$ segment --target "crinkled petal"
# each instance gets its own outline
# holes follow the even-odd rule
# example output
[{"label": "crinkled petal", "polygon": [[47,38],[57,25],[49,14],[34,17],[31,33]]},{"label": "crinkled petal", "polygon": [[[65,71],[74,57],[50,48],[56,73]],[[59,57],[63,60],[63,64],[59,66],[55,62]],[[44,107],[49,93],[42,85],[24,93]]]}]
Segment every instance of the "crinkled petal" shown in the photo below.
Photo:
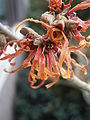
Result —
[{"label": "crinkled petal", "polygon": [[68,13],[68,15],[69,15],[78,10],[82,10],[86,9],[90,7],[90,0],[86,0],[86,1],[80,3],[71,9]]}]

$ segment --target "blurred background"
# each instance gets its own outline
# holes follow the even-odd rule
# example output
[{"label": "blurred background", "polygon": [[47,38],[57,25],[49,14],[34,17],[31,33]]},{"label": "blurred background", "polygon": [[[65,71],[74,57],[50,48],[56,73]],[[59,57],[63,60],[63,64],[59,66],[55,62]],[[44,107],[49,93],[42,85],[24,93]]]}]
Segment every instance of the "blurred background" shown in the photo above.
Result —
[{"label": "blurred background", "polygon": [[[36,90],[31,89],[28,80],[28,75],[29,69],[24,69],[19,71],[18,74],[9,75],[3,73],[3,68],[9,66],[4,61],[0,66],[0,120],[90,120],[90,94],[86,92],[82,91],[82,92],[79,90],[68,85],[68,83],[64,82],[66,84],[58,84],[47,90],[45,87],[41,87],[40,89]],[[32,17],[36,19],[40,19],[41,14],[48,10],[48,2],[45,0],[0,0],[0,22],[6,25],[10,26],[13,31],[16,25],[17,24],[24,19],[30,17]],[[81,19],[86,20],[90,19],[90,7],[89,9],[77,12],[78,15]],[[85,80],[90,81],[90,61],[89,63],[88,70],[88,74],[85,78],[78,70],[75,71],[77,72],[79,77]],[[30,28],[31,27],[37,31],[41,34],[44,33],[42,27],[34,25],[35,24],[29,24]],[[23,55],[18,58],[17,57],[18,63],[19,64],[20,64],[26,55]],[[82,51],[87,54],[88,58],[90,57],[90,49],[87,50],[86,48]],[[85,0],[75,0],[72,4],[72,6],[76,5],[78,3]],[[90,29],[88,29],[87,33],[84,35],[86,36],[90,33]],[[12,49],[11,46],[10,49]],[[9,69],[11,69],[10,66]]]}]

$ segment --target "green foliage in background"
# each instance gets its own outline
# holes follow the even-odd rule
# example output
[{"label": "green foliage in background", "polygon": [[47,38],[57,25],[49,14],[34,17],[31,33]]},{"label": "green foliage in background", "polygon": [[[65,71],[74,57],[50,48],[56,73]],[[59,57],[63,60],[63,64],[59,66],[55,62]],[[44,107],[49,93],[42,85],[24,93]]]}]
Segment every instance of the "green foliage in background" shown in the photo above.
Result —
[{"label": "green foliage in background", "polygon": [[[73,88],[68,87],[59,85],[56,85],[51,88],[47,90],[44,86],[37,90],[35,90],[31,89],[29,85],[28,78],[29,69],[24,69],[26,70],[22,70],[19,72],[19,76],[17,80],[16,89],[16,95],[14,101],[14,120],[90,120],[90,106],[89,106],[86,104],[80,91]],[[48,9],[47,6],[49,5],[44,1],[46,0],[31,0],[31,10],[29,16],[30,17],[32,17],[36,19],[40,19],[40,15]],[[43,33],[43,29],[39,26],[38,25],[30,24],[30,27],[34,28],[37,31],[41,34]],[[89,12],[84,11],[84,14],[79,14],[79,12],[78,13],[80,16],[81,18],[86,19],[90,17],[88,13]],[[75,0],[75,3],[73,4],[76,4],[77,0]],[[87,18],[84,18],[84,16],[87,16]],[[82,1],[80,0],[77,2]]]},{"label": "green foliage in background", "polygon": [[90,120],[90,106],[87,105],[83,99],[83,97],[80,92],[79,90],[73,89],[69,87],[58,85],[56,85],[51,88],[47,90],[45,87],[41,87],[40,89],[36,90],[30,88],[27,78],[29,70],[22,70],[19,74],[20,78],[19,76],[17,83],[16,96],[14,102],[14,120]]},{"label": "green foliage in background", "polygon": [[[41,14],[42,14],[48,10],[48,6],[47,8],[48,4],[49,3],[45,1],[45,0],[30,0],[30,10],[29,17],[32,18],[40,20],[40,18]],[[39,25],[41,24],[29,23],[29,26],[32,28],[41,35],[45,33],[44,27],[43,29],[42,26]]]},{"label": "green foliage in background", "polygon": [[40,19],[41,14],[42,14],[49,9],[46,7],[48,6],[48,2],[45,2],[45,0],[30,0],[30,12],[29,17],[32,17],[36,19]]}]

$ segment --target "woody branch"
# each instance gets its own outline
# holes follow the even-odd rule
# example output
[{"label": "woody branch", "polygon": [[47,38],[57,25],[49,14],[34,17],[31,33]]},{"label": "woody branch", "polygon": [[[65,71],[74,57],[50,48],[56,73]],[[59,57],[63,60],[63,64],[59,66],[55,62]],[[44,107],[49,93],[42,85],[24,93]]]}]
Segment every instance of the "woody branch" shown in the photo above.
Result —
[{"label": "woody branch", "polygon": [[12,31],[11,31],[5,26],[1,23],[0,24],[0,31],[6,35],[11,39],[17,39],[15,40],[20,39],[15,35],[14,35]]}]

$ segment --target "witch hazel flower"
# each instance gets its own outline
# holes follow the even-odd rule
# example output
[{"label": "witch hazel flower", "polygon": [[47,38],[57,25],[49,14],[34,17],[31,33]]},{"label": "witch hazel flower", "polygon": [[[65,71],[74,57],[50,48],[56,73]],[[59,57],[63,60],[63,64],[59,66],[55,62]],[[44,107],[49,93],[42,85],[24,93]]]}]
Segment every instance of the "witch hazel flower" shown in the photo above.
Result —
[{"label": "witch hazel flower", "polygon": [[[23,52],[27,52],[29,55],[17,69],[13,70],[10,72],[5,69],[4,71],[6,72],[13,73],[18,71],[23,68],[30,68],[30,71],[28,77],[29,82],[31,87],[36,89],[41,87],[45,82],[46,81],[51,78],[51,83],[44,85],[48,88],[55,84],[59,79],[61,75],[64,79],[68,79],[73,78],[74,74],[74,72],[72,66],[73,64],[73,66],[78,68],[86,74],[87,74],[86,66],[88,65],[88,60],[85,54],[81,52],[81,49],[85,47],[85,46],[89,47],[90,46],[90,42],[87,42],[81,32],[86,32],[86,31],[90,25],[90,20],[86,21],[81,20],[76,14],[75,11],[80,10],[87,9],[90,5],[90,0],[85,1],[80,3],[70,10],[71,4],[74,0],[70,0],[68,4],[63,3],[62,0],[50,0],[49,7],[49,11],[48,11],[41,15],[41,21],[30,18],[23,20],[16,28],[16,30],[24,23],[28,21],[38,24],[42,25],[46,32],[43,36],[40,35],[30,28],[26,28],[25,26],[24,30],[25,38],[21,40],[17,41],[18,40],[13,40],[6,45],[3,50],[4,51],[6,50],[7,46],[13,43],[15,43],[14,45],[15,53],[11,54],[7,54],[2,58],[0,58],[0,60],[4,60],[8,59],[10,65],[14,66],[16,65],[15,61],[13,64],[12,60],[17,56],[23,53]],[[83,56],[86,62],[85,64],[81,65],[73,58],[71,56],[72,53],[77,53]],[[78,45],[76,46],[71,46],[70,43],[70,39],[71,41],[73,36],[75,38],[74,39],[78,41]],[[63,63],[66,67],[65,71],[63,68]],[[42,81],[38,84],[36,83],[40,80]],[[88,41],[90,38],[90,36],[88,36],[87,39]],[[20,49],[17,49],[18,44],[20,47]]]}]

